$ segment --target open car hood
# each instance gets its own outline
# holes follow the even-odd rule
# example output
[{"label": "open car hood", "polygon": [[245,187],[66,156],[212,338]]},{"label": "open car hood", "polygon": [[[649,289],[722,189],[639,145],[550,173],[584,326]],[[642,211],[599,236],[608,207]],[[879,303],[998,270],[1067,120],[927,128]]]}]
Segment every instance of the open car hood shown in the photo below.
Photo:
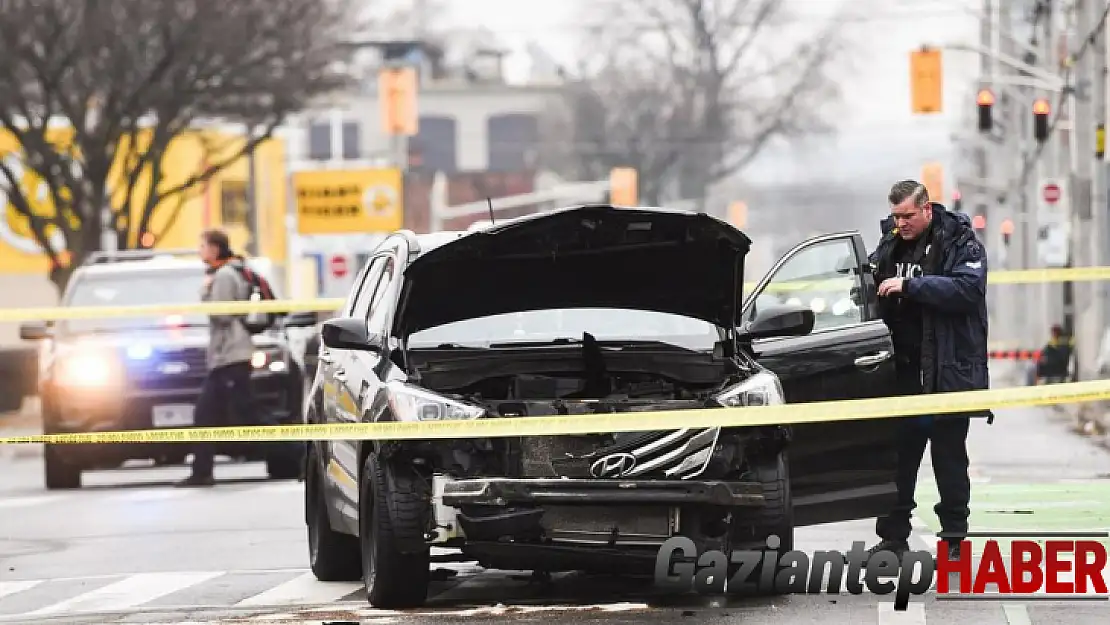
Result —
[{"label": "open car hood", "polygon": [[607,205],[588,205],[545,212],[477,230],[421,255],[409,265],[393,330],[400,337],[442,324],[491,315],[552,308],[616,308],[646,310],[694,317],[731,329],[741,302],[744,262],[751,244],[749,237],[729,224],[706,214],[666,209],[615,208]]}]

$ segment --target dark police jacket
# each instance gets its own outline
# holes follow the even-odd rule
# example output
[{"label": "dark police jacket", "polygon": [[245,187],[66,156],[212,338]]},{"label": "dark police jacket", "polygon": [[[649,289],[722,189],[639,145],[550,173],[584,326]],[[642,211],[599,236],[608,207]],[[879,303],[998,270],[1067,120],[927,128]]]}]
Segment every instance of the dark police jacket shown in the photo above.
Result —
[{"label": "dark police jacket", "polygon": [[[924,275],[908,278],[903,286],[903,296],[921,306],[923,319],[922,356],[922,381],[925,394],[989,389],[988,354],[988,318],[986,298],[988,265],[985,251],[966,214],[949,212],[943,205],[934,202],[930,247],[938,254],[932,267],[925,267]],[[881,222],[883,237],[869,258],[877,283],[896,274],[891,256],[899,237],[892,217]],[[886,298],[880,298],[880,315],[889,323],[892,310]],[[961,416],[986,417],[992,423],[993,415],[989,410]]]}]

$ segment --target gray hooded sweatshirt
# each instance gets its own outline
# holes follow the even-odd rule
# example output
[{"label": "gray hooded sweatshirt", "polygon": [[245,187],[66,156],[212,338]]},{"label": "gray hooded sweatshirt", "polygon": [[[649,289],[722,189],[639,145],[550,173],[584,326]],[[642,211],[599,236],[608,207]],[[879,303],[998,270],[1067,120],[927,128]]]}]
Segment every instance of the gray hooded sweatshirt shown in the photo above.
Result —
[{"label": "gray hooded sweatshirt", "polygon": [[[250,361],[254,350],[251,335],[243,324],[241,315],[210,315],[210,339],[207,354],[207,364],[209,369]],[[233,259],[212,273],[212,282],[208,288],[202,288],[201,299],[205,302],[236,301],[247,300],[250,295],[250,285],[232,264],[243,265],[241,260]]]}]

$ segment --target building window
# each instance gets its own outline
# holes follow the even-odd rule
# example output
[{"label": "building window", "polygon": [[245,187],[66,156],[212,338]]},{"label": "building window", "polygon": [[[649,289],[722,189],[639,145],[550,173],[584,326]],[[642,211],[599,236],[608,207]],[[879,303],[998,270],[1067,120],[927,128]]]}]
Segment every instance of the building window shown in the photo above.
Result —
[{"label": "building window", "polygon": [[330,160],[332,157],[331,124],[326,122],[314,121],[309,124],[308,131],[308,158],[312,160]]},{"label": "building window", "polygon": [[489,171],[521,171],[535,168],[539,141],[539,125],[535,115],[527,114],[505,114],[490,117],[487,122],[488,166]]},{"label": "building window", "polygon": [[441,171],[445,173],[455,173],[457,166],[456,120],[450,117],[420,116],[418,135],[410,139],[409,152],[410,162],[415,169],[430,171]]},{"label": "building window", "polygon": [[232,226],[248,226],[249,213],[248,188],[246,182],[238,181],[222,181],[220,187],[220,202],[221,224]]},{"label": "building window", "polygon": [[350,121],[345,121],[342,126],[342,151],[344,160],[355,160],[361,158],[361,147],[360,126],[358,122]]}]

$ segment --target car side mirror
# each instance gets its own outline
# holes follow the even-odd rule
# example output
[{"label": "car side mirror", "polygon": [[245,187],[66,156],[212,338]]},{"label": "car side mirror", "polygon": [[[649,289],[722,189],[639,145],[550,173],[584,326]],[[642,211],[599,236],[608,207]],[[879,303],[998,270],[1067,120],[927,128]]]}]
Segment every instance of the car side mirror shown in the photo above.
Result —
[{"label": "car side mirror", "polygon": [[384,351],[380,337],[368,330],[366,320],[362,318],[343,317],[329,320],[324,322],[321,329],[321,340],[324,346],[334,349],[338,349],[380,352]]},{"label": "car side mirror", "polygon": [[780,305],[766,308],[756,314],[755,318],[741,327],[739,335],[742,340],[749,340],[765,338],[808,335],[812,331],[815,324],[815,313],[808,307],[801,305]]},{"label": "car side mirror", "polygon": [[46,339],[50,337],[50,330],[47,322],[41,321],[29,321],[20,324],[20,338],[24,340],[34,341]]},{"label": "car side mirror", "polygon": [[316,312],[306,311],[299,311],[289,313],[285,316],[282,325],[287,328],[294,327],[312,327],[318,324],[318,318]]}]

